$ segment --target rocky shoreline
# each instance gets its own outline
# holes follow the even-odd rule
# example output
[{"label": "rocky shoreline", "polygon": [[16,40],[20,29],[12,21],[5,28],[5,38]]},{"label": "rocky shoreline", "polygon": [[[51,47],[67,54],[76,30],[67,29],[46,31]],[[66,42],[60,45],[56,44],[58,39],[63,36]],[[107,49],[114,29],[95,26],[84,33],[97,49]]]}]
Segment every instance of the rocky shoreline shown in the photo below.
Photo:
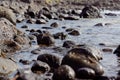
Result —
[{"label": "rocky shoreline", "polygon": [[[87,44],[76,44],[74,41],[66,40],[67,35],[73,36],[77,36],[76,37],[81,35],[80,31],[74,28],[68,28],[66,29],[66,26],[61,27],[66,30],[64,31],[67,33],[62,32],[54,33],[56,34],[51,34],[50,29],[54,29],[59,27],[59,23],[55,22],[51,24],[50,25],[49,27],[43,26],[42,28],[46,30],[34,29],[29,29],[27,25],[21,26],[21,28],[26,30],[29,34],[23,32],[16,28],[16,24],[20,23],[25,21],[28,24],[35,24],[39,25],[46,24],[52,19],[53,20],[60,20],[58,21],[69,20],[73,21],[75,20],[79,20],[82,18],[91,19],[102,18],[102,16],[100,13],[100,9],[104,8],[104,4],[106,4],[105,9],[119,9],[119,6],[116,7],[117,4],[115,0],[115,5],[109,3],[112,3],[112,1],[108,1],[109,6],[107,3],[102,3],[102,0],[99,4],[97,0],[95,0],[89,4],[85,1],[81,0],[81,2],[67,1],[62,1],[48,3],[47,0],[45,1],[33,0],[7,0],[5,1],[1,1],[0,4],[0,27],[0,60],[0,80],[79,80],[83,79],[98,80],[119,80],[119,76],[117,77],[111,77],[103,76],[104,72],[103,66],[100,64],[100,60],[103,58],[100,50],[93,46],[91,46]],[[13,56],[18,53],[28,49],[31,48],[33,41],[37,44],[38,48],[33,50],[28,50],[32,52],[29,53],[36,55],[38,59],[32,59],[31,61],[25,60],[21,58],[18,62],[14,58]],[[48,50],[56,52],[56,54],[61,54],[62,52],[62,58],[60,55],[58,56],[48,53],[44,53],[40,54],[42,49]],[[29,65],[30,69],[26,70],[24,68],[20,69],[18,65],[21,63],[24,65]],[[59,46],[55,45],[56,41],[56,40],[60,40],[64,41],[63,46]],[[114,52],[118,57],[120,52],[118,47]],[[112,13],[108,13],[104,15],[112,16],[116,16],[118,15]],[[105,26],[101,23],[97,23],[99,24],[93,25],[96,26]],[[10,74],[14,72],[16,72],[16,74],[12,75],[12,78],[8,76]],[[108,51],[112,52],[112,50],[110,49],[104,49],[104,51]],[[112,5],[115,7],[108,7]],[[106,23],[106,25],[110,25],[108,24]],[[100,5],[95,5],[98,4]],[[103,45],[105,44],[100,44]]]}]

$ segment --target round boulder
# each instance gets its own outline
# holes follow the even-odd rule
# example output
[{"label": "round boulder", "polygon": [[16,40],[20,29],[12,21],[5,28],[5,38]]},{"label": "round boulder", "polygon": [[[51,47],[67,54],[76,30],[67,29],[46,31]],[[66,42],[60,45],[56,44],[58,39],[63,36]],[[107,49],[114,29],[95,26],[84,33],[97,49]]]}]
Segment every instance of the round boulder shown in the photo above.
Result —
[{"label": "round boulder", "polygon": [[60,66],[54,73],[53,76],[53,80],[75,80],[75,72],[74,71],[70,66],[66,65],[64,65]]},{"label": "round boulder", "polygon": [[54,69],[54,68],[58,68],[61,64],[61,62],[60,58],[54,55],[48,54],[41,54],[43,55],[39,55],[37,59],[38,60],[43,61],[41,62],[46,62],[50,67]]},{"label": "round boulder", "polygon": [[45,72],[49,72],[50,70],[50,68],[48,64],[40,61],[35,61],[35,62],[32,67],[31,70],[33,73],[40,74],[44,74]]}]

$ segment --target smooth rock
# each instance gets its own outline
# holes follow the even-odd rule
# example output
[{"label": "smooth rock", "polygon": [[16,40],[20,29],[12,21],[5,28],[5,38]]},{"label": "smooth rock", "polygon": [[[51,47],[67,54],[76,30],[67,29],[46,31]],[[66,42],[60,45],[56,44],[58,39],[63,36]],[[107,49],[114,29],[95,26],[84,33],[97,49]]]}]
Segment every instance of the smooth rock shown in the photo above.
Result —
[{"label": "smooth rock", "polygon": [[75,72],[74,71],[70,66],[66,65],[64,65],[60,66],[54,73],[53,76],[53,80],[75,80]]},{"label": "smooth rock", "polygon": [[69,48],[75,46],[75,42],[67,40],[67,42],[66,40],[63,44],[63,47]]}]

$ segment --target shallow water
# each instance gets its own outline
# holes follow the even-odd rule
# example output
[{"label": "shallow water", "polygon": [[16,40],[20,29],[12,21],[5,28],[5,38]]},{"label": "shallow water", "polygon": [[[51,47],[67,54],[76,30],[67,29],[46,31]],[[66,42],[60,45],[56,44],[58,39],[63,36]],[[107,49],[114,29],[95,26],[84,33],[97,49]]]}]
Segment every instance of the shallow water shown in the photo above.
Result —
[{"label": "shallow water", "polygon": [[[25,31],[27,29],[22,29],[21,26],[23,25],[27,25],[29,26],[28,30],[33,29],[37,30],[38,29],[45,30],[47,29],[42,29],[42,27],[50,27],[50,24],[54,22],[56,22],[60,25],[59,26],[58,28],[48,29],[48,31],[52,34],[59,32],[63,32],[67,34],[67,31],[66,33],[64,28],[61,27],[66,27],[66,29],[69,28],[73,28],[77,29],[80,33],[80,35],[78,36],[72,36],[68,35],[66,40],[71,40],[75,42],[77,43],[75,44],[85,44],[92,45],[96,47],[101,50],[101,51],[103,55],[103,59],[100,63],[104,68],[105,72],[104,75],[109,76],[117,76],[117,72],[120,70],[120,66],[119,59],[113,52],[103,52],[102,49],[105,48],[109,48],[114,50],[120,43],[120,19],[119,12],[114,12],[118,14],[118,16],[110,17],[108,16],[104,16],[104,18],[96,19],[82,19],[75,21],[71,21],[67,20],[61,21],[51,20],[46,24],[36,25],[38,24],[28,24],[24,21],[25,22],[19,23],[17,24],[17,28],[18,28],[28,34],[30,33]],[[37,58],[38,55],[35,55],[31,53],[31,50],[32,50],[38,47],[36,44],[33,44],[31,49],[27,50],[27,51],[18,52],[15,56],[15,60],[16,58],[17,62],[21,59],[27,60],[31,61]],[[41,48],[41,54],[44,53],[50,53],[60,56],[58,57],[62,57],[65,54],[56,54],[56,53],[53,49],[53,52],[51,49]],[[65,40],[58,40],[58,38],[55,42],[55,45],[61,47],[64,41]],[[102,23],[104,24],[106,23],[110,23],[110,25],[98,26],[93,26],[98,23]],[[31,67],[28,65],[23,65],[19,63],[18,64],[20,68],[26,68]],[[106,46],[102,46],[98,44],[100,43],[104,43],[105,45]],[[103,11],[102,15],[104,13]]]}]

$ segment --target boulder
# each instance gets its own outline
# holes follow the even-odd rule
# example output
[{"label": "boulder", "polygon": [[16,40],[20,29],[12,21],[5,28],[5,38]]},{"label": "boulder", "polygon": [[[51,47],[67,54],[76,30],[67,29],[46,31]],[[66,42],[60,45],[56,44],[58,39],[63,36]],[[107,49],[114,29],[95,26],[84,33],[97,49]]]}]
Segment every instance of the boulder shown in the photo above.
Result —
[{"label": "boulder", "polygon": [[5,75],[6,75],[17,70],[17,68],[18,68],[16,63],[9,59],[7,59],[0,57],[0,74]]},{"label": "boulder", "polygon": [[53,76],[53,80],[75,80],[75,72],[74,71],[70,66],[66,65],[64,65],[60,66],[54,73]]},{"label": "boulder", "polygon": [[37,60],[47,63],[50,67],[54,69],[58,68],[61,64],[61,62],[60,58],[54,55],[48,54],[41,54],[43,55],[39,55],[37,59]]},{"label": "boulder", "polygon": [[16,24],[16,17],[12,10],[4,7],[2,6],[0,6],[0,17],[3,17],[7,19],[14,24]]},{"label": "boulder", "polygon": [[101,59],[100,53],[99,53],[97,49],[96,51],[94,47],[93,50],[91,47],[85,46],[80,46],[82,47],[74,48],[69,51],[68,52],[64,57],[62,61],[62,64],[65,64],[70,66],[77,72],[78,69],[80,68],[84,68],[85,67],[90,68],[94,70],[96,75],[102,75],[104,72],[102,67],[99,63],[99,61],[98,63],[99,59]]},{"label": "boulder", "polygon": [[30,46],[29,43],[30,41],[28,37],[26,36],[28,35],[26,35],[22,32],[17,29],[11,22],[4,18],[0,18],[0,27],[1,25],[0,30],[0,49],[4,52],[9,52],[7,53],[12,52],[14,52],[21,49],[28,48]]},{"label": "boulder", "polygon": [[80,15],[81,18],[101,18],[99,9],[97,7],[90,5],[86,5],[82,10],[82,11]]},{"label": "boulder", "polygon": [[33,73],[40,74],[44,74],[45,72],[49,72],[50,70],[50,68],[48,64],[44,62],[39,61],[35,61],[35,62],[31,68],[31,70]]}]

